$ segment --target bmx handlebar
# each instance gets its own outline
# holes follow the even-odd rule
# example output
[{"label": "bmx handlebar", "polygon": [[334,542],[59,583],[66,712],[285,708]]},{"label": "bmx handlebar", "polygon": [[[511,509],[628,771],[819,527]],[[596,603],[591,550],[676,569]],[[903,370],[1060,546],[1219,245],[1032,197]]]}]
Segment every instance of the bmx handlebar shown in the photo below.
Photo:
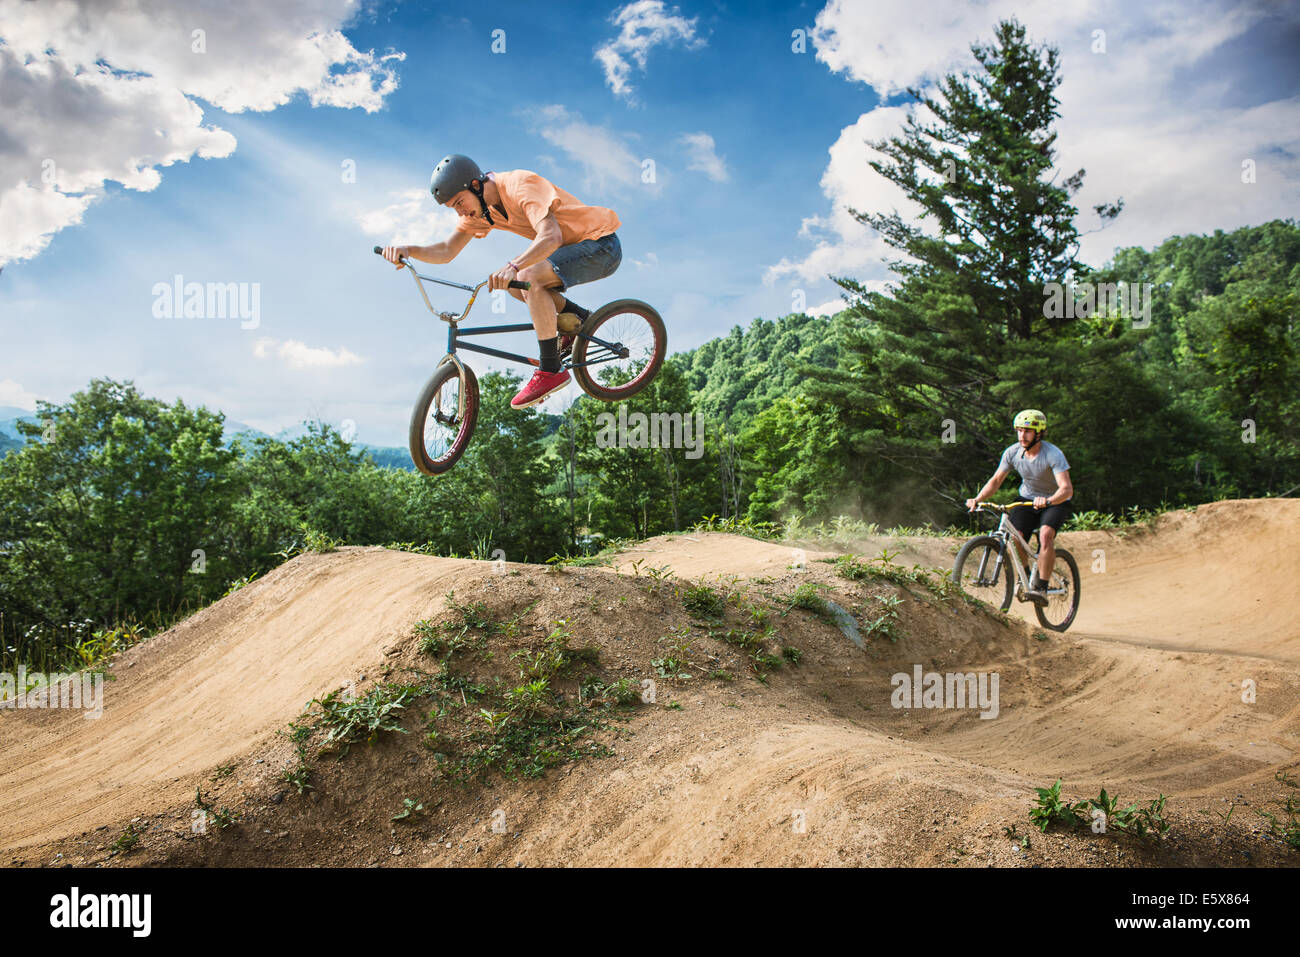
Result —
[{"label": "bmx handlebar", "polygon": [[[509,283],[509,288],[525,290],[530,289],[530,283],[516,280]],[[373,250],[375,254],[382,255],[383,251],[382,247],[376,245]],[[411,266],[408,258],[403,256],[398,258],[402,263]],[[450,285],[458,285],[456,284],[447,284]],[[471,288],[469,287],[461,287],[464,288]]]}]

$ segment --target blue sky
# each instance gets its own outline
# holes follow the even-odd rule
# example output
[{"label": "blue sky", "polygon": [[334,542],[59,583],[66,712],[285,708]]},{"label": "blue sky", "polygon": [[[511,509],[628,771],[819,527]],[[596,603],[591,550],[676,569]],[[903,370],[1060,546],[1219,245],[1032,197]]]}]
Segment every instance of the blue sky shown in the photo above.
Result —
[{"label": "blue sky", "polygon": [[[35,397],[61,402],[95,376],[134,380],[147,395],[205,405],[272,433],[307,417],[354,423],[359,442],[401,446],[410,405],[445,346],[445,328],[429,317],[408,279],[370,253],[375,243],[437,241],[451,224],[427,193],[430,169],[445,152],[466,152],[487,169],[533,168],[585,201],[617,210],[625,259],[617,274],[571,294],[587,307],[627,295],[654,303],[667,320],[672,352],[693,347],[737,325],[790,312],[798,289],[811,310],[832,311],[837,294],[827,272],[883,283],[887,249],[844,210],[907,207],[868,166],[865,140],[897,131],[906,105],[898,90],[969,64],[968,43],[989,36],[998,16],[1014,14],[1063,53],[1061,167],[1090,170],[1080,207],[1123,195],[1128,209],[1114,228],[1085,240],[1085,254],[1099,262],[1116,246],[1297,215],[1300,113],[1293,57],[1297,18],[1283,9],[1190,3],[1131,11],[1122,3],[1085,2],[1063,14],[1051,3],[670,4],[657,2],[536,4],[356,3],[340,0],[232,4],[212,23],[200,3],[90,3],[88,29],[39,5],[0,0],[0,80],[15,92],[2,105],[0,198],[0,406],[33,407]],[[257,285],[258,320],[158,317],[155,286],[184,280]],[[511,234],[492,233],[436,274],[474,283],[527,245]],[[1240,164],[1254,161],[1258,181],[1242,185]],[[803,54],[791,50],[796,28],[810,31]],[[511,299],[507,321],[525,321],[525,309]],[[654,182],[642,182],[643,161],[654,161]],[[474,315],[497,322],[484,298]],[[506,346],[533,353],[523,335]],[[505,364],[475,357],[479,371]],[[58,176],[42,180],[48,159]]]}]

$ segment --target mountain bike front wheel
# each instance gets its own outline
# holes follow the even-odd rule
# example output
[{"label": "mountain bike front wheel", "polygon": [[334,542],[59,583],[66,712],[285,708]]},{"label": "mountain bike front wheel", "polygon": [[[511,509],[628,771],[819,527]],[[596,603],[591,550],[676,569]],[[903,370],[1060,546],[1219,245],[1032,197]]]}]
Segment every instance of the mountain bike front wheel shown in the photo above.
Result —
[{"label": "mountain bike front wheel", "polygon": [[467,448],[475,427],[479,406],[479,388],[475,374],[469,367],[447,362],[436,370],[424,387],[411,416],[409,431],[410,454],[417,469],[427,475],[438,475],[446,472],[459,460]]},{"label": "mountain bike front wheel", "polygon": [[966,542],[956,556],[952,579],[965,594],[987,602],[1004,611],[1010,608],[1013,588],[1013,574],[1003,541],[993,536],[981,535],[973,538]]},{"label": "mountain bike front wheel", "polygon": [[573,346],[571,367],[577,383],[589,395],[607,401],[626,399],[640,392],[654,379],[666,355],[666,329],[662,319],[653,307],[638,300],[625,299],[606,304],[590,314]]},{"label": "mountain bike front wheel", "polygon": [[1080,597],[1080,577],[1076,561],[1069,552],[1058,547],[1055,554],[1055,563],[1046,591],[1048,601],[1046,606],[1035,604],[1035,611],[1041,626],[1062,633],[1070,626],[1077,613]]}]

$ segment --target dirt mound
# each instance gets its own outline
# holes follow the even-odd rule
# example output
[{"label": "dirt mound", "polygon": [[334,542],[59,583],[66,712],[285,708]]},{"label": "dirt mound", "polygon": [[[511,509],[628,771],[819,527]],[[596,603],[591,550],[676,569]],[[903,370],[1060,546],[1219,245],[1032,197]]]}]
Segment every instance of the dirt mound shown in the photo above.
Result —
[{"label": "dirt mound", "polygon": [[[1148,530],[1065,534],[1083,572],[1081,613],[1074,630],[1057,636],[907,576],[909,566],[950,567],[957,540],[871,538],[830,547],[709,533],[662,536],[619,555],[615,567],[554,571],[357,548],[298,558],[115,661],[98,721],[67,710],[0,710],[0,842],[4,863],[524,865],[764,865],[1295,864],[1300,855],[1265,835],[1256,811],[1290,792],[1277,773],[1296,768],[1300,737],[1300,639],[1286,612],[1296,604],[1296,557],[1274,550],[1281,597],[1246,551],[1256,543],[1294,539],[1300,520],[1297,501],[1223,502],[1165,516]],[[589,713],[591,726],[564,745],[592,756],[555,762],[537,777],[478,776],[458,785],[448,780],[448,733],[473,724],[491,678],[513,678],[521,653],[536,654],[560,621],[584,661],[552,684],[577,709],[611,683],[653,681],[653,701]],[[281,778],[297,758],[286,731],[310,700],[346,686],[357,692],[431,676],[443,690],[410,700],[401,717],[407,734],[387,733],[337,759],[313,759],[312,787],[301,794]],[[1121,835],[1033,831],[1026,817],[1035,791],[1060,777],[1071,801],[1107,790],[1129,804],[1167,795],[1171,836],[1159,844]],[[415,622],[456,618],[446,596],[454,590],[456,609],[476,603],[493,622],[514,622],[458,659],[479,672],[452,672],[421,647]],[[916,674],[971,675],[984,699],[953,701],[951,681],[934,700],[898,690]],[[845,579],[825,560],[845,550],[871,557],[886,548],[899,553],[888,574]],[[195,791],[243,816],[229,828],[194,833]],[[819,593],[853,616],[863,647],[817,607]],[[134,818],[138,841],[132,853],[109,857],[110,846]],[[394,821],[408,798],[425,810]]]}]

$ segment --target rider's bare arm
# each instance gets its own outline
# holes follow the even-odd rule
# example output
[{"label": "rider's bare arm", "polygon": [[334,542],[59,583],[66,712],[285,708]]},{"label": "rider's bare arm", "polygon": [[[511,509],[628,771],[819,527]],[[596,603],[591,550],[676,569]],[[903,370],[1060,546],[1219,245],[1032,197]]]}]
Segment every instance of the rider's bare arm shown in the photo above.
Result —
[{"label": "rider's bare arm", "polygon": [[1053,472],[1058,482],[1058,488],[1056,492],[1046,500],[1048,505],[1055,505],[1060,504],[1072,498],[1073,494],[1073,488],[1068,469],[1060,472]]},{"label": "rider's bare arm", "polygon": [[1009,474],[1009,470],[1000,469],[995,474],[986,484],[975,497],[966,501],[967,509],[973,509],[979,504],[988,499],[997,492]]},{"label": "rider's bare arm", "polygon": [[385,258],[401,267],[400,259],[404,257],[434,264],[444,264],[450,262],[460,253],[473,237],[471,233],[456,230],[448,240],[426,246],[405,245],[384,247],[383,254]]},{"label": "rider's bare arm", "polygon": [[523,268],[545,260],[562,245],[561,229],[553,214],[549,214],[536,224],[536,237],[522,255],[513,258],[513,262],[522,269]]}]

